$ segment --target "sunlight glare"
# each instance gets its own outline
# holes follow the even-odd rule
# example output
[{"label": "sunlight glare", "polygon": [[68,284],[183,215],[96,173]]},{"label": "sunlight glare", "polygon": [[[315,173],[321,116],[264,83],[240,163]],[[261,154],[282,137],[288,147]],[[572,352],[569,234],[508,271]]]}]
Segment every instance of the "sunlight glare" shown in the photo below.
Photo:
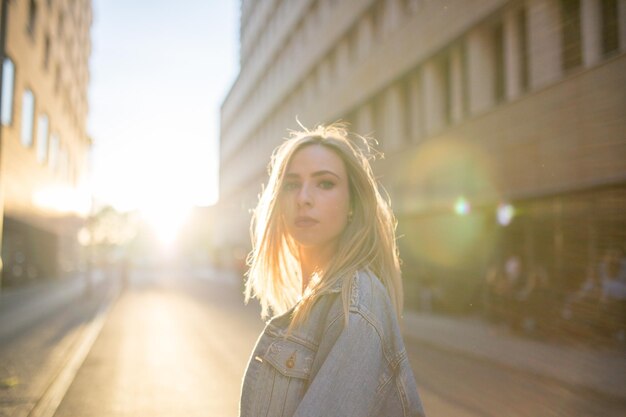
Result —
[{"label": "sunlight glare", "polygon": [[187,219],[191,211],[191,207],[172,201],[162,201],[148,207],[141,209],[142,216],[153,230],[161,244],[168,248],[174,243],[183,225]]},{"label": "sunlight glare", "polygon": [[86,215],[89,211],[91,207],[91,201],[90,194],[83,185],[75,188],[61,185],[53,185],[53,186],[35,191],[32,197],[34,205],[43,209],[54,211],[61,213],[75,213],[81,215]]},{"label": "sunlight glare", "polygon": [[455,213],[462,216],[465,215],[469,214],[471,207],[468,201],[463,197],[458,197],[455,203],[454,208]]}]

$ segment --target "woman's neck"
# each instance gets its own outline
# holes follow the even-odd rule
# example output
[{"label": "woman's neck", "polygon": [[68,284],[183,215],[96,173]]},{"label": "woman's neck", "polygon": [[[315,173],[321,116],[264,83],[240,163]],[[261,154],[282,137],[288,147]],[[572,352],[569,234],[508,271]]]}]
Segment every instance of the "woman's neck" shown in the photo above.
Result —
[{"label": "woman's neck", "polygon": [[312,276],[315,274],[325,270],[330,262],[335,251],[335,245],[329,245],[323,248],[305,248],[301,247],[299,251],[302,276],[302,292],[303,294],[308,285]]}]

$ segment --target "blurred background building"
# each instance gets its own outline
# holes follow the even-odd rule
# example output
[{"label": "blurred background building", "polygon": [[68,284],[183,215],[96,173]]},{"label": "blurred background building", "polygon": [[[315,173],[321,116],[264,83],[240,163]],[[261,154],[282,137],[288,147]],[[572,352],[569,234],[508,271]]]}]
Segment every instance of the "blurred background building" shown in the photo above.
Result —
[{"label": "blurred background building", "polygon": [[2,0],[0,46],[2,54],[0,152],[0,211],[2,222],[2,287],[20,285],[30,281],[57,277],[76,269],[79,262],[77,233],[89,208],[89,197],[81,190],[90,164],[88,158],[91,142],[85,130],[88,108],[87,89],[89,81],[88,60],[91,52],[90,29],[92,22],[92,6],[90,0],[35,0],[13,1]]},{"label": "blurred background building", "polygon": [[241,1],[240,72],[221,108],[220,229],[216,234],[227,255],[245,256],[249,246],[250,209],[255,206],[272,149],[287,135],[287,129],[297,129],[296,116],[305,126],[345,119],[358,134],[375,136],[385,156],[374,168],[389,193],[399,221],[399,241],[409,302],[422,303],[437,294],[443,309],[464,312],[483,302],[491,277],[504,272],[513,277],[518,270],[556,292],[558,298],[578,287],[609,249],[624,250],[626,230],[626,0],[375,0],[341,1],[325,0]]}]

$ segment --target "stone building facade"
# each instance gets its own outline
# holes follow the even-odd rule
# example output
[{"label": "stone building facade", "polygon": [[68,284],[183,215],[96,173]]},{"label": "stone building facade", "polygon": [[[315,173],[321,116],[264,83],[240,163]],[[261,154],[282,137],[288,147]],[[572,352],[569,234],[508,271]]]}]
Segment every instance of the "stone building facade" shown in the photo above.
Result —
[{"label": "stone building facade", "polygon": [[0,172],[3,215],[2,240],[3,286],[18,285],[34,280],[59,276],[77,267],[77,230],[88,207],[89,200],[83,189],[89,166],[89,153],[91,141],[86,132],[89,74],[88,61],[91,51],[90,29],[92,22],[92,6],[89,0],[26,0],[22,1],[3,1],[2,31],[3,35]]},{"label": "stone building facade", "polygon": [[442,0],[370,0],[348,1],[318,0],[243,0],[241,4],[241,70],[221,108],[220,184],[221,230],[217,235],[222,246],[241,252],[249,248],[249,215],[257,200],[272,150],[300,120],[306,127],[342,119],[350,123],[353,131],[376,138],[386,158],[375,163],[375,171],[389,193],[399,222],[399,238],[409,299],[411,282],[420,283],[420,276],[436,277],[460,304],[468,303],[488,268],[515,253],[530,268],[543,268],[561,288],[576,286],[588,265],[598,262],[604,249],[626,244],[626,0]]}]

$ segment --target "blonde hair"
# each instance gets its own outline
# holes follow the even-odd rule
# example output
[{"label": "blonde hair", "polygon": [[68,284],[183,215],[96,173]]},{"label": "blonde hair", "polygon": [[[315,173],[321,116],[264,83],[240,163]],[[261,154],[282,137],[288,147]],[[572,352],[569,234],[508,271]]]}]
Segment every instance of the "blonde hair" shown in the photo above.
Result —
[{"label": "blonde hair", "polygon": [[[252,250],[248,258],[249,269],[245,288],[245,299],[258,298],[262,308],[262,317],[267,318],[272,314],[281,314],[302,300],[294,311],[290,328],[306,320],[311,308],[318,296],[342,280],[342,298],[345,317],[347,321],[352,278],[359,269],[369,268],[380,280],[386,288],[399,318],[402,310],[403,294],[398,254],[395,237],[396,220],[387,199],[383,197],[372,171],[369,160],[377,154],[370,145],[371,139],[348,133],[344,124],[335,123],[327,126],[321,125],[312,130],[293,131],[288,139],[274,150],[269,166],[269,180],[261,195],[251,222]],[[318,279],[311,279],[304,295],[301,295],[302,282],[297,245],[286,232],[280,211],[280,197],[285,171],[292,157],[299,149],[312,144],[318,144],[336,153],[344,162],[349,179],[350,201],[353,216],[340,237],[337,254],[324,271],[320,271]],[[355,139],[362,141],[360,147],[355,143]]]}]

